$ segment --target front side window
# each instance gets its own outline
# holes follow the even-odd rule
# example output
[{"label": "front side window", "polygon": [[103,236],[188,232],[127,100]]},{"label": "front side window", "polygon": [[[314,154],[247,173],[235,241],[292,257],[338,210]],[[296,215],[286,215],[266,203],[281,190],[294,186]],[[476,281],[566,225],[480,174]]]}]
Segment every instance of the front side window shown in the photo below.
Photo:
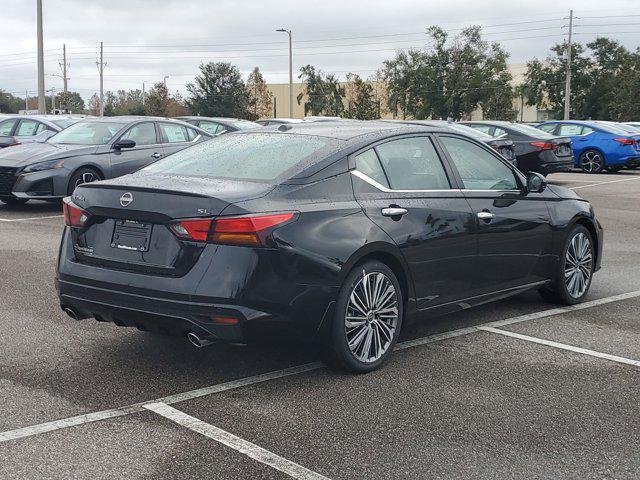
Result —
[{"label": "front side window", "polygon": [[188,142],[189,139],[186,127],[176,124],[160,123],[160,129],[165,143],[175,143]]},{"label": "front side window", "polygon": [[0,135],[5,135],[3,136],[10,135],[10,134],[17,120],[13,119],[11,119],[0,122]]},{"label": "front side window", "polygon": [[315,161],[323,159],[335,150],[336,142],[326,138],[306,135],[290,135],[252,133],[246,134],[219,136],[209,141],[200,143],[166,157],[139,171],[161,174],[211,177],[268,182],[284,175],[289,171],[292,175],[301,171]]},{"label": "front side window", "polygon": [[125,132],[121,138],[121,140],[131,140],[135,142],[136,146],[151,145],[158,143],[154,124],[151,122],[146,122],[135,125]]},{"label": "front side window", "polygon": [[127,124],[124,122],[96,121],[81,121],[63,130],[49,139],[48,143],[59,144],[88,145],[100,145],[109,143],[114,138],[115,134]]},{"label": "front side window", "polygon": [[583,134],[583,128],[581,125],[573,124],[561,124],[559,131],[559,135],[564,136],[575,136]]},{"label": "front side window", "polygon": [[518,186],[513,171],[495,156],[483,148],[469,141],[453,137],[442,136],[440,139],[452,160],[462,179],[465,189],[480,190],[517,190]]},{"label": "front side window", "polygon": [[441,161],[429,137],[413,137],[395,140],[379,145],[376,148],[380,161],[389,181],[390,187],[395,190],[432,190],[449,189],[450,185]]},{"label": "front side window", "polygon": [[384,187],[389,188],[389,185],[384,171],[374,150],[370,149],[362,153],[355,157],[356,165],[356,169]]}]

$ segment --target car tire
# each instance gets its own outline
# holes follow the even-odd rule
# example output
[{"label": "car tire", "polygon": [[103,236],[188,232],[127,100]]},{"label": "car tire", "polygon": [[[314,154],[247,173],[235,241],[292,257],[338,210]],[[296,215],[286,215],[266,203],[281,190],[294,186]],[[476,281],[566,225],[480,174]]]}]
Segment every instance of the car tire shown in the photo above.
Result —
[{"label": "car tire", "polygon": [[399,282],[392,270],[386,265],[378,261],[367,261],[352,270],[345,279],[338,295],[333,321],[323,349],[323,360],[331,367],[356,373],[366,373],[379,368],[390,356],[399,336],[404,312],[403,304],[404,298]]},{"label": "car tire", "polygon": [[581,303],[589,292],[594,270],[596,252],[594,242],[590,232],[583,225],[578,225],[572,228],[565,242],[553,280],[552,286],[546,287],[539,291],[543,299],[551,303],[570,305]]},{"label": "car tire", "polygon": [[583,152],[580,156],[580,166],[581,170],[585,173],[593,174],[600,173],[605,167],[605,160],[603,155],[599,151],[592,149],[588,149]]},{"label": "car tire", "polygon": [[9,206],[17,206],[26,204],[29,200],[29,199],[18,198],[14,197],[1,197],[0,200],[3,203]]},{"label": "car tire", "polygon": [[67,195],[72,195],[75,188],[79,185],[84,183],[88,183],[102,179],[102,176],[98,170],[94,168],[90,167],[81,167],[73,173],[69,181],[67,191]]}]

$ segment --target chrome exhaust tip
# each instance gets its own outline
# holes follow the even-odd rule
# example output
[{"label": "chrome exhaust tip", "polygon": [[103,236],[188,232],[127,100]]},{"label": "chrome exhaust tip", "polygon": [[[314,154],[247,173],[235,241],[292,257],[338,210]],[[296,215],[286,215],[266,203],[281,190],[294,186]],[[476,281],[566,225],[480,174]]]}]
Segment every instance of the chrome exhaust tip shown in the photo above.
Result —
[{"label": "chrome exhaust tip", "polygon": [[201,348],[212,344],[213,342],[210,340],[206,338],[200,337],[197,333],[193,332],[189,332],[187,335],[187,338],[191,344],[198,348]]},{"label": "chrome exhaust tip", "polygon": [[77,312],[72,308],[68,307],[64,307],[63,310],[69,317],[75,320],[80,320],[80,318]]}]

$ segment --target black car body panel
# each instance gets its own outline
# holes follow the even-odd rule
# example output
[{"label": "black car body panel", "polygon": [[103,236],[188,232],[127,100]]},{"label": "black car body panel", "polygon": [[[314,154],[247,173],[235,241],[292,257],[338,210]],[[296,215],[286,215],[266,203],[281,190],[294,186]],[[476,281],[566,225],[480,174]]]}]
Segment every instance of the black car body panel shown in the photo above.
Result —
[{"label": "black car body panel", "polygon": [[[588,203],[567,190],[550,186],[541,193],[528,193],[524,190],[466,191],[440,140],[442,135],[459,137],[447,129],[380,124],[335,126],[327,124],[312,124],[269,135],[315,135],[334,139],[330,150],[274,183],[150,174],[144,170],[118,179],[79,186],[70,200],[91,215],[92,223],[85,228],[66,227],[62,238],[56,281],[61,305],[77,315],[148,330],[163,330],[180,336],[192,331],[209,338],[241,343],[285,334],[314,339],[332,321],[337,295],[347,274],[364,260],[374,258],[387,264],[401,281],[408,319],[463,309],[549,283],[570,226],[579,221],[592,231],[598,250],[596,264],[600,264],[602,231]],[[418,136],[431,138],[443,162],[451,188],[440,190],[387,190],[354,168],[356,155],[381,143]],[[213,224],[228,219],[277,212],[291,212],[291,220],[273,230],[264,248],[179,240],[169,229],[172,222],[186,218],[213,218]],[[145,251],[119,250],[112,245],[118,219],[152,224],[151,248]],[[397,204],[409,211],[401,219],[380,215],[381,209]],[[482,224],[475,213],[488,208],[497,216],[491,225]],[[221,315],[237,319],[237,323],[222,325],[213,319]],[[134,199],[125,207],[120,200],[128,192]],[[527,182],[519,171],[511,169],[520,184]],[[247,132],[224,137],[263,134]],[[496,160],[507,165],[506,161],[492,152]],[[492,150],[476,141],[483,150]]]}]

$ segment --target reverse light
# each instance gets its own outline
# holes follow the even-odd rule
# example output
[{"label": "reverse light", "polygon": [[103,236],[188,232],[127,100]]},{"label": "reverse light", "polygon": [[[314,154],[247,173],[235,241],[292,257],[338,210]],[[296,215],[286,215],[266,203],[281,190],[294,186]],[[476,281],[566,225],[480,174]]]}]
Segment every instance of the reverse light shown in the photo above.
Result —
[{"label": "reverse light", "polygon": [[615,141],[618,142],[624,146],[632,146],[636,144],[636,140],[629,138],[614,138]]},{"label": "reverse light", "polygon": [[67,197],[63,199],[63,211],[65,223],[68,226],[76,228],[82,228],[87,226],[91,218],[90,214],[71,202],[71,200]]},{"label": "reverse light", "polygon": [[556,146],[556,144],[548,142],[532,142],[529,144],[537,148],[541,151],[550,150],[555,150]]},{"label": "reverse light", "polygon": [[274,228],[288,222],[294,218],[295,213],[279,213],[277,214],[255,215],[248,216],[212,219],[198,219],[177,221],[168,225],[172,232],[180,239],[200,242],[257,247],[264,246],[268,235]]}]

